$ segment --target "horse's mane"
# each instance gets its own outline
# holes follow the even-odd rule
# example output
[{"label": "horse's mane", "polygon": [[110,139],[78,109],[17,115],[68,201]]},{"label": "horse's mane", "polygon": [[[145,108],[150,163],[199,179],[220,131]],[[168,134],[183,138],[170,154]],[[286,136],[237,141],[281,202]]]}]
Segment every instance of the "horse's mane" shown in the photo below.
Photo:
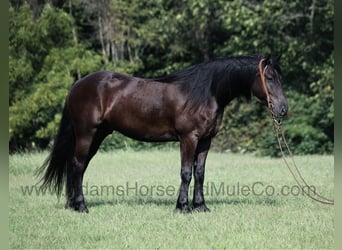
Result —
[{"label": "horse's mane", "polygon": [[219,102],[227,103],[236,96],[244,96],[250,99],[251,95],[251,84],[256,75],[258,62],[263,57],[260,55],[254,55],[250,56],[235,56],[218,58],[198,64],[193,65],[175,72],[152,80],[165,83],[173,83],[180,84],[182,88],[189,92],[188,99],[194,107],[198,106],[206,102],[211,96],[215,96]]}]

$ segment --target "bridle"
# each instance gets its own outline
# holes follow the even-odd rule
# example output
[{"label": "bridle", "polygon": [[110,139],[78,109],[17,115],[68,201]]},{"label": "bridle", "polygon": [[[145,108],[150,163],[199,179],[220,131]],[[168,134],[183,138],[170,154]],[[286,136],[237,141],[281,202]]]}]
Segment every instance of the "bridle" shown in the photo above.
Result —
[{"label": "bridle", "polygon": [[[309,186],[303,177],[296,164],[292,153],[287,143],[281,121],[276,118],[273,111],[273,106],[266,83],[265,78],[265,73],[267,68],[267,64],[263,69],[263,63],[266,59],[261,59],[258,64],[258,68],[261,81],[266,97],[268,108],[272,118],[273,122],[273,127],[278,143],[279,148],[281,152],[282,158],[290,172],[297,184],[301,189],[303,193],[312,199],[323,204],[334,205],[334,200],[329,199],[319,194]],[[281,132],[281,136],[285,145],[290,156],[295,169],[295,171],[291,168],[284,153],[280,137],[279,136],[279,132]],[[304,184],[300,183],[299,178]],[[310,193],[312,192],[315,196]]]},{"label": "bridle", "polygon": [[264,90],[267,100],[268,107],[272,113],[273,115],[273,111],[271,105],[271,101],[268,89],[266,84],[265,77],[265,73],[267,68],[267,64],[263,70],[263,65],[264,59],[260,59],[258,67],[259,67],[259,73],[261,80],[262,86]]}]

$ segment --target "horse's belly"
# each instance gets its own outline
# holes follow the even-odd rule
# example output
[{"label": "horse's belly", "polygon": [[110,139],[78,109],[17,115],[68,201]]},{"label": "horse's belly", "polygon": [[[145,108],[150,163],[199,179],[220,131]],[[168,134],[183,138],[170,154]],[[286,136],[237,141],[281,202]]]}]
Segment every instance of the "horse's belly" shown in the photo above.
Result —
[{"label": "horse's belly", "polygon": [[162,124],[161,122],[156,120],[153,122],[146,120],[139,119],[139,117],[132,117],[128,119],[121,119],[120,121],[116,120],[112,125],[114,130],[115,130],[131,138],[138,140],[151,142],[172,141],[177,140],[176,134],[172,127],[166,123]]},{"label": "horse's belly", "polygon": [[106,119],[107,123],[109,123],[113,129],[125,135],[134,139],[145,141],[164,141],[177,140],[176,133],[174,127],[174,120],[172,115],[171,110],[164,110],[156,104],[152,105],[147,105],[146,103],[143,105],[136,105],[132,106],[130,105],[118,104],[117,109],[110,112]]}]

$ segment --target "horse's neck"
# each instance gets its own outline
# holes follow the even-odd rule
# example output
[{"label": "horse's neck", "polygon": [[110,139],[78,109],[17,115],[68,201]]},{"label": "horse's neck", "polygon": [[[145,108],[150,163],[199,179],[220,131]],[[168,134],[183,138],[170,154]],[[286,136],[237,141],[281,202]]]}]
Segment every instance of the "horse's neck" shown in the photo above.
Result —
[{"label": "horse's neck", "polygon": [[217,100],[219,105],[223,108],[229,104],[232,100],[238,97],[245,97],[249,100],[251,93],[251,88],[253,81],[253,79],[247,79],[249,78],[243,75],[236,74],[235,76],[230,76],[225,78],[228,80],[219,82],[214,92],[216,100]]}]

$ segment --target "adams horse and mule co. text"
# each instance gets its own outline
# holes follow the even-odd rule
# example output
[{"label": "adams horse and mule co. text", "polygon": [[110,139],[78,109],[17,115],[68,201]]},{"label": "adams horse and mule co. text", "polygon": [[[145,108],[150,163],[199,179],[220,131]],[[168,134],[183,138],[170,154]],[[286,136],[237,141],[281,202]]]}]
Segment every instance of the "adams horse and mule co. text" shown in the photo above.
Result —
[{"label": "adams horse and mule co. text", "polygon": [[[67,201],[65,207],[82,212],[88,212],[83,195],[82,186],[83,177],[88,164],[97,151],[104,138],[115,130],[133,139],[151,142],[180,141],[181,165],[181,183],[176,208],[182,212],[187,213],[194,209],[198,211],[209,211],[205,203],[203,192],[203,187],[206,157],[210,147],[212,138],[217,134],[222,120],[224,109],[230,101],[236,97],[243,96],[250,99],[252,93],[259,99],[266,102],[267,97],[260,78],[264,77],[267,86],[270,103],[274,117],[281,118],[287,114],[288,106],[281,85],[281,71],[276,58],[257,56],[241,56],[220,58],[192,66],[163,77],[152,79],[144,79],[113,72],[102,71],[90,74],[80,79],[74,83],[67,97],[58,133],[54,141],[50,155],[37,173],[43,175],[41,189],[51,188],[60,196],[65,182]],[[195,179],[192,206],[188,203],[188,188],[193,175]],[[259,74],[258,65],[262,59],[263,75]]]}]

